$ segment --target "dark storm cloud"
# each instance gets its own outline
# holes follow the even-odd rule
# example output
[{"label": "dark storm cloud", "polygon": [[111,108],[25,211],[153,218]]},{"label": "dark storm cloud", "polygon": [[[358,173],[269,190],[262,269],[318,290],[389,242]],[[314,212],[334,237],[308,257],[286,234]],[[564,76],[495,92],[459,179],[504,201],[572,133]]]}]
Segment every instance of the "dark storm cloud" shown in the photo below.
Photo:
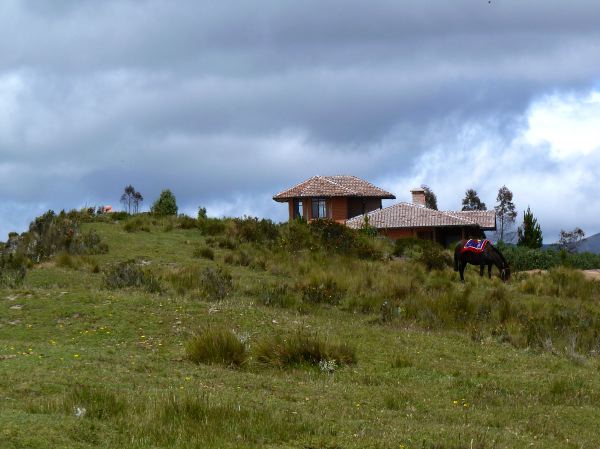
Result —
[{"label": "dark storm cloud", "polygon": [[188,209],[202,203],[254,204],[256,211],[280,218],[286,213],[269,199],[271,194],[314,173],[350,173],[383,182],[412,173],[417,158],[448,141],[460,146],[455,134],[475,123],[485,123],[500,142],[509,142],[526,124],[525,111],[538,96],[557,91],[584,92],[597,83],[600,70],[600,3],[579,1],[386,1],[377,2],[331,1],[218,2],[137,0],[127,1],[4,1],[0,7],[0,200],[59,208],[98,202],[114,202],[124,185],[131,182],[150,199],[169,186]]}]

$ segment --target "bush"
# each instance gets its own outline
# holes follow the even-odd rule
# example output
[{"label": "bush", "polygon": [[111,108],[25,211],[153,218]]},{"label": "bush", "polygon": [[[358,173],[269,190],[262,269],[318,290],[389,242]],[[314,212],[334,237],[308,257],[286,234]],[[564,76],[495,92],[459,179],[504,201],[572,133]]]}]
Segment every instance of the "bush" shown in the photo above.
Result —
[{"label": "bush", "polygon": [[280,336],[276,336],[265,339],[258,343],[255,350],[256,360],[260,363],[280,368],[307,365],[318,366],[323,361],[328,362],[333,361],[338,365],[347,365],[356,363],[356,352],[355,348],[345,343],[340,344],[324,341],[315,336],[302,333],[296,333],[284,338]]},{"label": "bush", "polygon": [[105,272],[104,281],[106,287],[110,289],[117,289],[129,287],[143,288],[152,293],[161,292],[161,286],[158,278],[150,273],[143,270],[133,259],[129,261],[122,262],[112,267]]},{"label": "bush", "polygon": [[199,246],[193,249],[193,257],[198,258],[203,258],[211,260],[214,260],[215,255],[213,250],[211,248],[203,246]]},{"label": "bush", "polygon": [[29,261],[25,256],[20,253],[10,253],[7,255],[0,251],[0,287],[14,288],[20,286],[25,278]]},{"label": "bush", "polygon": [[178,208],[175,197],[172,192],[168,189],[162,191],[159,197],[151,207],[151,213],[158,216],[170,216],[177,215]]},{"label": "bush", "polygon": [[226,221],[222,219],[212,218],[208,218],[198,218],[197,226],[200,230],[203,235],[209,236],[213,236],[220,235],[224,233],[226,228]]},{"label": "bush", "polygon": [[234,238],[241,242],[262,243],[273,243],[279,236],[279,228],[270,219],[261,219],[250,217],[245,217],[242,219],[237,218],[232,220],[232,225],[229,234]]},{"label": "bush", "polygon": [[325,304],[336,305],[340,303],[343,298],[346,290],[338,284],[336,280],[331,277],[325,277],[323,278],[313,278],[307,283],[298,285],[298,288],[301,293],[303,301],[310,303],[317,304],[323,303]]},{"label": "bush", "polygon": [[211,364],[218,364],[236,368],[245,364],[248,358],[245,346],[230,330],[219,327],[209,327],[196,334],[186,343],[186,355],[188,359],[196,363]]},{"label": "bush", "polygon": [[181,229],[194,229],[198,227],[198,221],[195,219],[186,215],[180,215],[178,218],[177,223],[178,221],[178,227]]}]

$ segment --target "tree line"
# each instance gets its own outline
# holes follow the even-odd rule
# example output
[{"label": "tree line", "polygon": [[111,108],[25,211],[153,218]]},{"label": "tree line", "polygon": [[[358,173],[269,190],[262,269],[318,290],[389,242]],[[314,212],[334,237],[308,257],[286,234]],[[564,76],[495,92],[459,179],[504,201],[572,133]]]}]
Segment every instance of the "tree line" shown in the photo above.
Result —
[{"label": "tree line", "polygon": [[[497,226],[496,237],[499,242],[512,242],[517,236],[517,245],[530,248],[541,248],[543,244],[543,236],[541,227],[534,216],[529,206],[523,214],[523,224],[517,228],[516,234],[513,229],[518,215],[513,199],[513,192],[505,185],[499,188],[496,199],[497,203],[494,207],[497,219]],[[575,252],[580,241],[585,237],[585,233],[581,228],[577,227],[570,231],[560,230],[558,246],[569,252]],[[487,211],[487,206],[479,197],[475,189],[471,188],[466,190],[462,203],[462,211]],[[425,206],[438,211],[436,195],[428,185],[421,186],[425,193]]]}]

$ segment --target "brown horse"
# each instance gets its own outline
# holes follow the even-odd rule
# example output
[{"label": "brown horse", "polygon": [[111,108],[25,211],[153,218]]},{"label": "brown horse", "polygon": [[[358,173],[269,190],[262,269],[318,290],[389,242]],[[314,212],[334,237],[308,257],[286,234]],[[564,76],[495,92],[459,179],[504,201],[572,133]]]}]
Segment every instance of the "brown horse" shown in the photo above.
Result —
[{"label": "brown horse", "polygon": [[489,241],[483,245],[483,250],[477,251],[472,251],[464,248],[469,240],[463,240],[456,245],[454,256],[454,270],[460,273],[461,282],[464,282],[464,271],[467,264],[477,265],[480,266],[480,276],[483,276],[485,266],[488,265],[488,277],[491,278],[492,265],[495,265],[500,271],[500,277],[505,282],[509,280],[510,276],[510,268],[506,260],[499,250],[495,247]]}]

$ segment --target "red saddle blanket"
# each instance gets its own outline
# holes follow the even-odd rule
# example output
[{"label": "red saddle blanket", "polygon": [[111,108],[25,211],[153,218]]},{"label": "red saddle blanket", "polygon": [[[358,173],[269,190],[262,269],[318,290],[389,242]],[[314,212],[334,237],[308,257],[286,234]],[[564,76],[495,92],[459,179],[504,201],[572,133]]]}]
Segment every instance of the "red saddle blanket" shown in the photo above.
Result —
[{"label": "red saddle blanket", "polygon": [[488,244],[489,244],[489,240],[487,239],[481,240],[473,239],[469,239],[465,244],[462,249],[461,252],[467,252],[482,253],[485,249]]}]

